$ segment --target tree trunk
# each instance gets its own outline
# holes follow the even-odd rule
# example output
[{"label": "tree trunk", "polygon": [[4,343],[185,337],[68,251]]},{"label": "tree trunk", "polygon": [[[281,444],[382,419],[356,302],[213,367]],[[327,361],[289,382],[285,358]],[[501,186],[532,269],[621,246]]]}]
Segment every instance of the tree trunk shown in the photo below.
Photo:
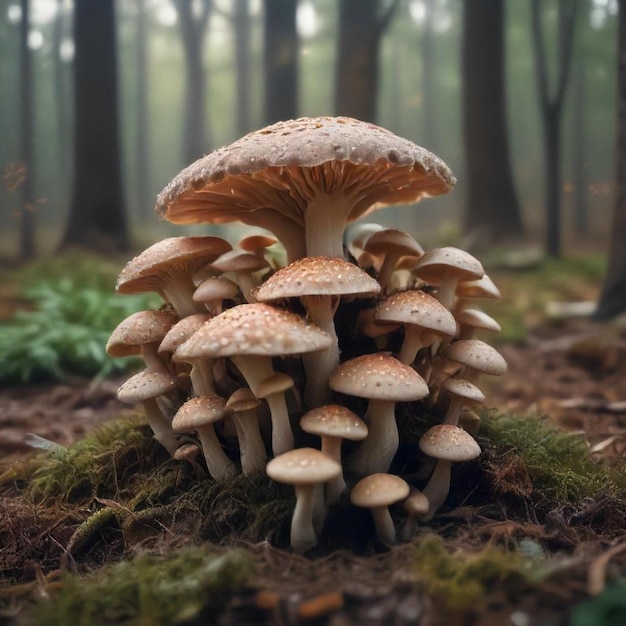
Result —
[{"label": "tree trunk", "polygon": [[135,84],[136,90],[136,126],[135,143],[136,147],[135,160],[135,200],[137,208],[137,214],[143,218],[147,218],[152,215],[153,203],[150,191],[150,160],[149,139],[150,115],[148,97],[149,84],[148,79],[149,72],[147,58],[147,52],[146,11],[145,0],[136,0],[137,13],[135,26],[136,64]]},{"label": "tree trunk", "polygon": [[264,0],[264,76],[265,80],[264,115],[264,123],[268,124],[297,117],[298,105],[298,54],[299,44],[296,23],[297,0]]},{"label": "tree trunk", "polygon": [[208,23],[212,12],[213,0],[202,0],[198,16],[193,11],[194,3],[187,0],[174,0],[174,4],[177,10],[181,29],[181,34],[185,56],[185,109],[183,127],[183,159],[186,164],[194,161],[209,151],[212,144],[212,140],[205,113],[207,86],[207,76],[203,66],[203,51],[205,43]]},{"label": "tree trunk", "polygon": [[579,0],[560,0],[558,7],[558,57],[555,92],[551,96],[548,81],[548,62],[544,39],[540,0],[531,0],[531,27],[533,39],[540,108],[544,133],[545,161],[545,182],[546,224],[545,245],[547,254],[555,258],[561,256],[561,204],[560,133],[563,104],[570,70],[577,11],[579,6]]},{"label": "tree trunk", "polygon": [[463,44],[462,48],[463,68],[463,123],[468,185],[467,203],[464,218],[464,231],[480,244],[490,243],[499,238],[515,238],[524,234],[519,205],[515,191],[509,152],[509,143],[506,116],[504,34],[504,0],[472,0],[464,4]]},{"label": "tree trunk", "polygon": [[74,7],[74,35],[75,47],[74,70],[74,106],[75,114],[74,143],[74,179],[69,219],[61,246],[80,246],[98,250],[127,250],[129,245],[127,227],[123,201],[119,131],[114,0],[76,0]]},{"label": "tree trunk", "polygon": [[20,99],[21,117],[20,140],[20,156],[25,172],[25,177],[21,187],[20,226],[20,238],[19,255],[21,260],[27,260],[35,257],[35,199],[34,195],[35,173],[35,168],[33,148],[34,142],[33,87],[32,57],[28,44],[28,36],[30,24],[30,0],[21,0],[20,47]]},{"label": "tree trunk", "polygon": [[626,0],[618,0],[618,34],[617,103],[617,147],[615,181],[615,201],[608,269],[603,288],[594,317],[598,320],[606,320],[626,312],[626,155]]},{"label": "tree trunk", "polygon": [[573,197],[573,215],[576,234],[580,237],[586,237],[589,233],[589,222],[587,194],[586,160],[588,156],[585,138],[586,134],[586,117],[585,113],[586,91],[586,80],[585,61],[582,54],[580,54],[575,67],[574,81],[575,95],[572,119],[573,151],[573,183],[572,187]]},{"label": "tree trunk", "polygon": [[437,57],[435,53],[435,43],[434,22],[437,0],[426,0],[424,19],[422,23],[421,44],[421,68],[422,74],[421,78],[422,118],[422,139],[423,145],[437,154],[436,115],[437,98],[435,92],[435,80],[437,69]]},{"label": "tree trunk", "polygon": [[399,0],[394,0],[383,9],[381,0],[339,0],[339,11],[338,57],[336,65],[335,86],[335,111],[337,115],[350,116],[361,120],[375,122],[377,117],[377,100],[379,77],[379,58],[381,38],[399,4]]},{"label": "tree trunk", "polygon": [[250,105],[251,101],[250,78],[250,65],[251,61],[250,48],[250,13],[249,0],[235,0],[234,15],[234,31],[236,66],[236,126],[238,135],[243,135],[251,130],[251,122]]}]

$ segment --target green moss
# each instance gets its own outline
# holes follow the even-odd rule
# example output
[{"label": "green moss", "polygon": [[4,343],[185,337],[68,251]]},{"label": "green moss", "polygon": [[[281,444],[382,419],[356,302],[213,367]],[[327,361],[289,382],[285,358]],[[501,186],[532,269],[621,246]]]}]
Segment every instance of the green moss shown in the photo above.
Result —
[{"label": "green moss", "polygon": [[106,495],[114,492],[122,475],[131,464],[136,466],[148,461],[159,450],[152,442],[149,430],[142,417],[137,417],[114,420],[99,428],[67,449],[66,453],[57,453],[43,462],[39,459],[28,486],[28,491],[37,502],[62,504],[86,502],[99,495]]},{"label": "green moss", "polygon": [[168,557],[144,554],[133,559],[104,567],[99,572],[80,577],[71,574],[64,578],[58,590],[38,606],[34,621],[39,626],[55,626],[59,624],[72,624],[78,626],[148,624],[152,626],[181,623],[214,623],[230,598],[242,585],[251,568],[251,560],[242,549],[220,551],[208,545],[184,547]]},{"label": "green moss", "polygon": [[569,626],[614,626],[620,624],[626,624],[626,579],[622,579],[609,586],[599,595],[583,602],[573,609],[570,617]]},{"label": "green moss", "polygon": [[539,581],[541,568],[532,568],[520,553],[500,550],[494,546],[489,546],[476,553],[466,550],[447,551],[442,540],[438,535],[428,534],[415,541],[407,548],[410,552],[410,567],[417,573],[419,580],[447,611],[457,612],[477,608],[488,592],[493,592],[496,587],[509,588],[513,591],[521,586]]},{"label": "green moss", "polygon": [[547,420],[532,416],[494,415],[486,413],[481,428],[481,445],[495,447],[495,468],[501,467],[504,473],[508,456],[522,461],[534,490],[545,498],[563,502],[576,502],[587,496],[599,497],[600,495],[622,497],[626,488],[626,474],[625,470],[600,465],[591,458],[587,441],[577,435],[558,431]]}]

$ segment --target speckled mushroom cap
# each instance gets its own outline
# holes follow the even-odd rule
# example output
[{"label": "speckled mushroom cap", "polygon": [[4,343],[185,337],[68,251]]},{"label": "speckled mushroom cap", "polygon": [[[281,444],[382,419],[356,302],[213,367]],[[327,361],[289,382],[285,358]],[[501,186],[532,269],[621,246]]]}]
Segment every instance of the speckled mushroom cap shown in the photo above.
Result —
[{"label": "speckled mushroom cap", "polygon": [[266,469],[267,475],[272,479],[278,482],[294,485],[309,485],[327,482],[340,475],[342,470],[341,465],[322,452],[316,449],[306,447],[304,448],[297,448],[281,454],[268,462]]},{"label": "speckled mushroom cap", "polygon": [[233,247],[220,237],[206,237],[175,237],[167,238],[156,243],[145,250],[126,264],[119,276],[116,285],[116,290],[121,293],[133,293],[147,291],[159,291],[164,282],[170,277],[174,277],[181,272],[192,273],[199,264],[208,264]]},{"label": "speckled mushroom cap", "polygon": [[424,251],[420,244],[408,233],[395,229],[384,229],[372,234],[365,242],[363,248],[365,251],[375,256],[386,254],[389,250],[394,249],[399,255],[406,256],[420,257],[424,255]]},{"label": "speckled mushroom cap", "polygon": [[502,296],[498,288],[490,277],[486,273],[481,279],[466,281],[458,284],[456,291],[457,296],[461,298],[475,298],[498,299]]},{"label": "speckled mushroom cap", "polygon": [[172,428],[174,431],[185,432],[192,431],[205,425],[214,423],[224,418],[228,413],[225,400],[219,396],[215,395],[203,395],[192,398],[184,403],[177,411],[172,421]]},{"label": "speckled mushroom cap", "polygon": [[[456,181],[443,161],[425,149],[378,126],[346,117],[318,117],[283,121],[250,133],[231,144],[218,149],[193,163],[176,176],[158,196],[156,209],[166,219],[175,223],[224,222],[237,220],[237,212],[259,209],[259,198],[274,202],[274,207],[301,224],[308,197],[317,187],[328,192],[345,185],[362,185],[362,199],[353,210],[352,219],[356,219],[374,205],[415,202],[425,195],[437,195],[449,191]],[[303,176],[299,168],[319,168]]]},{"label": "speckled mushroom cap", "polygon": [[479,456],[481,451],[479,446],[472,436],[463,429],[455,425],[440,424],[432,427],[423,435],[419,442],[419,446],[423,453],[433,458],[454,462],[463,462],[471,460]]},{"label": "speckled mushroom cap", "polygon": [[462,378],[448,378],[441,386],[442,389],[455,396],[465,399],[468,404],[479,404],[485,401],[485,397],[481,390],[474,384]]},{"label": "speckled mushroom cap", "polygon": [[174,353],[178,347],[183,343],[206,322],[213,317],[208,313],[198,313],[185,317],[172,326],[162,340],[159,349],[159,353]]},{"label": "speckled mushroom cap", "polygon": [[293,298],[312,295],[350,295],[373,296],[379,293],[381,288],[378,282],[357,266],[352,263],[336,257],[325,257],[306,257],[293,262],[279,270],[265,281],[254,293],[256,300],[263,302],[268,302],[286,298]]},{"label": "speckled mushroom cap", "polygon": [[204,324],[197,332],[178,348],[175,357],[184,359],[206,356],[230,356],[244,354],[271,356],[298,354],[325,349],[329,347],[332,341],[328,334],[292,312],[261,303],[239,305],[225,311]]},{"label": "speckled mushroom cap", "polygon": [[177,322],[178,318],[174,312],[169,310],[147,310],[135,312],[125,319],[113,330],[106,344],[106,352],[113,357],[122,357],[140,353],[140,346],[149,343],[160,342],[166,335],[173,325]]},{"label": "speckled mushroom cap", "polygon": [[361,441],[367,436],[368,428],[364,421],[353,412],[346,407],[336,404],[332,404],[315,408],[305,414],[300,420],[300,425],[303,431],[308,433],[320,436],[338,437],[344,439],[355,441]]},{"label": "speckled mushroom cap", "polygon": [[457,321],[460,325],[470,327],[479,330],[483,330],[493,332],[501,332],[501,325],[492,317],[483,311],[475,308],[464,308],[455,315]]},{"label": "speckled mushroom cap", "polygon": [[398,476],[392,474],[382,473],[375,473],[361,479],[352,489],[350,495],[350,499],[353,504],[360,507],[369,508],[387,507],[408,497],[410,490],[410,486],[405,480]]},{"label": "speckled mushroom cap", "polygon": [[261,400],[257,398],[249,388],[239,388],[233,392],[226,402],[227,409],[234,412],[241,412],[257,408],[261,404]]},{"label": "speckled mushroom cap", "polygon": [[117,392],[118,400],[126,404],[136,404],[152,398],[155,398],[177,388],[179,382],[175,377],[162,372],[144,370],[132,376],[121,385]]},{"label": "speckled mushroom cap", "polygon": [[350,395],[365,398],[398,402],[405,402],[418,400],[428,395],[429,389],[422,377],[411,367],[394,358],[388,352],[362,355],[344,362],[337,367],[330,378],[330,386],[333,390]]},{"label": "speckled mushroom cap", "polygon": [[474,370],[491,375],[503,375],[507,370],[507,362],[497,350],[482,340],[476,339],[464,339],[453,342],[445,349],[444,356],[449,359],[460,363]]},{"label": "speckled mushroom cap", "polygon": [[377,322],[411,324],[421,327],[442,336],[453,336],[456,331],[456,322],[451,312],[435,298],[422,290],[409,290],[393,294],[378,304],[375,309],[374,318]]},{"label": "speckled mushroom cap", "polygon": [[418,276],[428,283],[434,286],[440,285],[445,275],[453,272],[457,277],[459,281],[479,280],[484,274],[484,269],[482,265],[475,257],[460,249],[453,247],[444,247],[430,250],[423,255],[413,271]]}]

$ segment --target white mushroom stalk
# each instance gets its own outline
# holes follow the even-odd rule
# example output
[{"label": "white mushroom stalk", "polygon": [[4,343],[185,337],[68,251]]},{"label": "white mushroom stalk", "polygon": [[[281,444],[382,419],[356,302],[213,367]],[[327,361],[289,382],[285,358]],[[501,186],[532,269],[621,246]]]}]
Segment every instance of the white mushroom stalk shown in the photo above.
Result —
[{"label": "white mushroom stalk", "polygon": [[233,393],[226,404],[236,428],[239,445],[242,473],[246,476],[262,473],[265,468],[267,460],[265,446],[260,430],[256,408],[261,402],[252,394],[251,390],[243,388]]}]

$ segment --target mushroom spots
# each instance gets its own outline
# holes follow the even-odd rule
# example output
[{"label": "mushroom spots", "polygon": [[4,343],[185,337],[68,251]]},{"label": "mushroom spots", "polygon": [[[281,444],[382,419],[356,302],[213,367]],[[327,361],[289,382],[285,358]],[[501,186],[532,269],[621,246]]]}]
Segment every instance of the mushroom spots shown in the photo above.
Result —
[{"label": "mushroom spots", "polygon": [[[106,346],[111,355],[143,354],[147,371],[130,379],[119,391],[120,401],[142,403],[156,438],[174,458],[188,459],[224,489],[240,473],[244,478],[264,472],[273,480],[291,485],[297,494],[289,538],[294,551],[305,552],[318,544],[327,513],[335,506],[364,506],[371,509],[377,537],[385,546],[395,542],[398,514],[406,537],[444,506],[451,486],[450,464],[474,459],[481,451],[465,429],[467,409],[485,402],[477,377],[505,372],[505,360],[476,334],[498,332],[497,322],[478,311],[477,300],[500,295],[477,259],[454,247],[426,251],[407,233],[373,224],[353,226],[354,236],[345,238],[347,226],[367,213],[390,204],[412,204],[423,198],[448,192],[456,180],[438,156],[375,125],[348,118],[321,117],[284,121],[252,133],[194,162],[174,178],[159,195],[156,208],[162,217],[176,224],[239,222],[271,231],[274,237],[253,233],[241,239],[236,247],[217,237],[171,237],[148,248],[123,268],[116,287],[119,292],[156,291],[167,303],[161,311],[141,312],[122,322]],[[399,431],[396,415],[399,403],[411,405],[411,436]],[[412,466],[425,456],[433,458],[434,470],[407,473],[407,453]]]}]

